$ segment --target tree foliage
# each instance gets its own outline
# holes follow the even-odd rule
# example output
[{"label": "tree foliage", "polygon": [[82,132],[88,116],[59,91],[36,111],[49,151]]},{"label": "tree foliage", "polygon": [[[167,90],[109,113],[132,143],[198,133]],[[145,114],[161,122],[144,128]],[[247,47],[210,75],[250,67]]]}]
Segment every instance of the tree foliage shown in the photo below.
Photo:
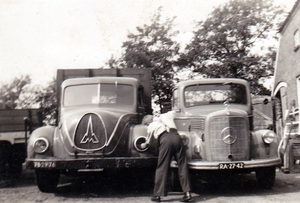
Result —
[{"label": "tree foliage", "polygon": [[56,79],[53,78],[46,86],[37,85],[29,84],[25,86],[16,103],[17,103],[17,108],[23,109],[36,108],[38,109],[42,120],[44,124],[49,125],[55,125],[56,123],[57,109],[57,104],[56,83]]},{"label": "tree foliage", "polygon": [[14,78],[11,83],[3,84],[0,89],[1,95],[0,101],[2,102],[1,108],[8,109],[23,109],[38,108],[41,114],[43,122],[46,124],[54,125],[56,121],[57,106],[56,87],[56,79],[52,79],[46,87],[31,83],[31,79],[27,74],[26,76],[22,76]]},{"label": "tree foliage", "polygon": [[57,120],[57,107],[58,109],[57,100],[56,80],[57,79],[52,79],[54,80],[50,81],[47,87],[41,91],[37,93],[37,97],[36,101],[39,105],[39,109],[41,113],[42,117],[44,123],[48,125],[55,125]]},{"label": "tree foliage", "polygon": [[15,109],[18,105],[17,101],[20,95],[24,90],[24,87],[29,84],[31,83],[31,79],[29,75],[21,75],[23,76],[15,77],[12,81],[12,82],[6,84],[2,84],[0,88],[0,98],[1,108],[8,109]]},{"label": "tree foliage", "polygon": [[152,68],[152,97],[158,97],[157,103],[162,107],[163,103],[170,101],[172,95],[173,79],[174,72],[173,67],[177,58],[179,49],[179,45],[173,38],[177,33],[172,31],[172,29],[174,18],[170,19],[162,20],[161,7],[151,20],[151,24],[135,28],[137,29],[135,34],[131,33],[127,36],[129,38],[123,44],[124,53],[119,62],[123,67],[130,68]]},{"label": "tree foliage", "polygon": [[276,55],[275,45],[266,43],[273,39],[277,43],[275,30],[278,28],[278,23],[283,20],[277,17],[285,17],[282,15],[283,11],[278,7],[274,6],[272,0],[230,0],[228,3],[215,9],[208,17],[205,21],[198,22],[192,41],[187,45],[185,54],[182,55],[177,63],[182,67],[191,66],[195,72],[199,72],[207,77],[229,77],[240,78],[248,80],[252,89],[252,94],[266,94],[270,92],[259,82],[263,79],[273,75],[275,57]]}]

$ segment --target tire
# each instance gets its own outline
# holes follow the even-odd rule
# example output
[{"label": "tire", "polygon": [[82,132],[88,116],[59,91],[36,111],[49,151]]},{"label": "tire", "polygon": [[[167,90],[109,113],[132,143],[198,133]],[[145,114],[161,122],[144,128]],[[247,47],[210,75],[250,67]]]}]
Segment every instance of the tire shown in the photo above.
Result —
[{"label": "tire", "polygon": [[9,162],[9,172],[10,178],[11,180],[15,180],[19,179],[22,173],[22,164],[24,163],[25,159],[25,151],[26,149],[25,144],[17,144],[12,146],[12,151],[11,156]]},{"label": "tire", "polygon": [[22,171],[22,164],[23,162],[21,160],[17,159],[13,159],[13,163],[12,161],[9,165],[9,176],[11,180],[17,180],[21,177]]},{"label": "tire", "polygon": [[258,186],[263,189],[271,189],[273,187],[275,180],[276,172],[276,168],[274,167],[270,167],[266,168],[262,168],[257,170],[256,173],[256,178],[258,182]]},{"label": "tire", "polygon": [[59,171],[47,170],[37,170],[35,171],[36,175],[36,179],[38,187],[41,192],[50,193],[52,193],[56,191],[59,179],[60,174]]},{"label": "tire", "polygon": [[2,142],[0,144],[0,180],[7,180],[9,177],[9,168],[8,170],[9,165],[9,161],[11,148],[10,144]]}]

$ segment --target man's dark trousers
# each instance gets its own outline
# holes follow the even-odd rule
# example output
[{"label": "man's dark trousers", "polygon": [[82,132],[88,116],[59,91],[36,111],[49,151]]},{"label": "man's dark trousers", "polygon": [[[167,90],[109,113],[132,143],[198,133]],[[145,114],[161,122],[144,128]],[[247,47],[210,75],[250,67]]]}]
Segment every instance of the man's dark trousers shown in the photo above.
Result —
[{"label": "man's dark trousers", "polygon": [[189,169],[188,171],[187,163],[186,154],[182,140],[176,129],[170,129],[170,132],[165,132],[160,135],[159,140],[159,145],[158,164],[156,170],[155,177],[154,196],[167,196],[167,183],[170,166],[171,161],[173,156],[174,156],[178,163],[178,168],[179,178],[183,192],[187,192],[191,191],[190,184]]}]

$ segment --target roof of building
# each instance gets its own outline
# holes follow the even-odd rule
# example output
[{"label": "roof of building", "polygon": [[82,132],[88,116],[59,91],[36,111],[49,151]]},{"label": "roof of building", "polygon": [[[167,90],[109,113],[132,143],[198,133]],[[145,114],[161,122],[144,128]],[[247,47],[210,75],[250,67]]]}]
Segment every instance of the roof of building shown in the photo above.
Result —
[{"label": "roof of building", "polygon": [[289,13],[287,17],[279,29],[279,32],[282,32],[285,27],[290,20],[293,14],[300,3],[300,0],[297,0],[294,5],[290,12]]}]

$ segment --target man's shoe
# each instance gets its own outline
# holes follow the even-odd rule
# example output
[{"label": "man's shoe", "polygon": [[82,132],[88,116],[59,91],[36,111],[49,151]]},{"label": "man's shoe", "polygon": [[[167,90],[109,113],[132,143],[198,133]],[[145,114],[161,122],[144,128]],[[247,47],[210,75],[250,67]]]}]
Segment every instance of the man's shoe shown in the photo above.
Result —
[{"label": "man's shoe", "polygon": [[290,173],[289,169],[285,168],[282,168],[282,172],[286,174],[289,174]]},{"label": "man's shoe", "polygon": [[184,202],[189,202],[193,200],[190,192],[186,192],[183,197],[181,201]]},{"label": "man's shoe", "polygon": [[153,196],[151,199],[151,201],[157,202],[161,202],[161,200],[160,196]]}]

